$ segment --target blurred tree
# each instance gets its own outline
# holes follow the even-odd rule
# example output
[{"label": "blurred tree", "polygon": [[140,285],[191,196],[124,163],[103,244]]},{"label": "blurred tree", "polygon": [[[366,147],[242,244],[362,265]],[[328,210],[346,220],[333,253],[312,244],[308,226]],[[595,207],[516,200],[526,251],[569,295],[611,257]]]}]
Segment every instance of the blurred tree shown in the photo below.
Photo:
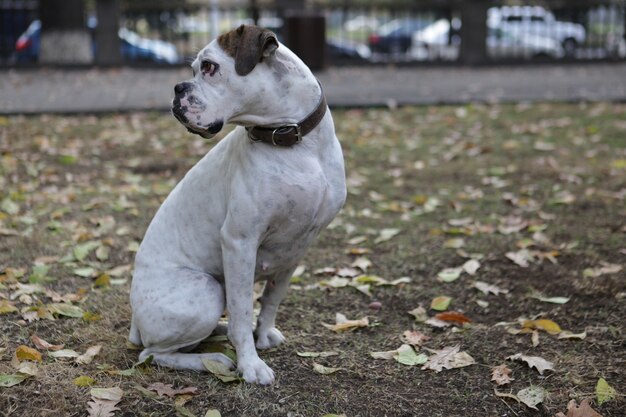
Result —
[{"label": "blurred tree", "polygon": [[96,5],[96,12],[98,20],[98,24],[95,31],[96,53],[96,63],[100,65],[119,65],[122,61],[120,39],[118,35],[120,11],[119,0],[97,0]]},{"label": "blurred tree", "polygon": [[85,24],[85,5],[83,0],[45,0],[39,2],[39,13],[42,24],[40,62],[45,63],[82,63],[86,64],[93,62],[93,51],[90,33]]}]

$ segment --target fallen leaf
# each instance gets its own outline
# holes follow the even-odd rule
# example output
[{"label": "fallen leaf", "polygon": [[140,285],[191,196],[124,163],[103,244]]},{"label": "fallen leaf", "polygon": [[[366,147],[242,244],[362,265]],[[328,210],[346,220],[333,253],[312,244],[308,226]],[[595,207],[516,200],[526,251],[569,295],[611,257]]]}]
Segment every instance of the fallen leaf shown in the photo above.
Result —
[{"label": "fallen leaf", "polygon": [[419,306],[414,309],[408,312],[410,314],[414,316],[416,322],[423,322],[427,320],[428,319],[428,315],[425,308],[421,306]]},{"label": "fallen leaf", "polygon": [[529,407],[533,409],[538,410],[536,406],[541,403],[545,399],[546,391],[542,387],[536,386],[532,386],[521,390],[516,394],[519,400],[523,403]]},{"label": "fallen leaf", "polygon": [[92,378],[88,376],[83,375],[78,377],[73,380],[74,385],[78,386],[79,387],[84,387],[93,385],[96,381]]},{"label": "fallen leaf", "polygon": [[188,387],[180,389],[174,389],[172,384],[166,384],[159,382],[151,384],[147,387],[148,390],[155,391],[160,396],[166,396],[172,398],[178,395],[197,395],[198,387]]},{"label": "fallen leaf", "polygon": [[73,270],[74,274],[80,277],[87,278],[91,278],[97,275],[98,271],[95,268],[91,267],[84,267],[82,268],[77,268]]},{"label": "fallen leaf", "polygon": [[536,296],[532,297],[540,301],[549,303],[558,304],[563,304],[567,303],[570,299],[569,297],[551,297]]},{"label": "fallen leaf", "polygon": [[457,267],[459,268],[447,268],[439,272],[437,275],[438,280],[444,282],[452,282],[458,279],[460,276],[463,270],[461,267]]},{"label": "fallen leaf", "polygon": [[503,364],[492,368],[492,376],[491,381],[495,381],[497,385],[504,385],[509,383],[515,379],[510,376],[512,372],[511,369],[506,366],[506,364]]},{"label": "fallen leaf", "polygon": [[100,246],[102,242],[93,240],[95,241],[89,241],[75,246],[72,250],[72,254],[77,261],[82,262],[89,254],[92,251]]},{"label": "fallen leaf", "polygon": [[552,320],[544,319],[537,320],[525,320],[522,325],[523,328],[530,329],[536,329],[543,330],[550,334],[555,335],[560,334],[561,330],[560,326]]},{"label": "fallen leaf", "polygon": [[426,341],[430,339],[430,337],[426,335],[421,332],[414,330],[408,330],[403,333],[402,337],[402,341],[407,344],[420,347]]},{"label": "fallen leaf", "polygon": [[568,403],[567,410],[567,416],[561,412],[557,413],[554,417],[603,417],[593,409],[591,407],[589,404],[589,399],[585,399],[581,401],[580,406],[576,405],[576,400],[572,400]]},{"label": "fallen leaf", "polygon": [[364,327],[368,327],[369,321],[367,317],[361,319],[355,320],[348,320],[344,315],[340,313],[336,313],[336,325],[331,325],[326,323],[322,323],[323,326],[327,328],[336,332],[348,331],[353,330],[357,328]]},{"label": "fallen leaf", "polygon": [[24,374],[0,374],[0,387],[4,387],[7,388],[19,384],[25,380],[26,379],[30,377],[30,375]]},{"label": "fallen leaf", "polygon": [[42,362],[42,357],[40,352],[33,348],[24,345],[21,345],[16,349],[15,356],[19,361],[27,360],[32,361]]},{"label": "fallen leaf", "polygon": [[341,277],[354,278],[362,273],[355,268],[341,268],[337,270],[336,274]]},{"label": "fallen leaf", "polygon": [[431,309],[439,311],[443,311],[447,309],[449,306],[452,300],[450,297],[444,296],[439,296],[435,298],[434,298],[431,303]]},{"label": "fallen leaf", "polygon": [[96,345],[88,348],[85,353],[77,357],[75,361],[80,364],[87,364],[91,363],[94,357],[99,354],[100,351],[102,347],[101,345]]},{"label": "fallen leaf", "polygon": [[531,252],[526,249],[521,250],[516,252],[507,252],[505,255],[507,258],[519,266],[525,268],[529,266],[529,262],[533,260],[534,258],[531,253]]},{"label": "fallen leaf", "polygon": [[372,266],[372,263],[368,258],[360,256],[362,257],[358,257],[352,262],[351,266],[357,268],[361,269],[364,272],[366,272],[368,268]]},{"label": "fallen leaf", "polygon": [[475,275],[475,274],[480,267],[481,266],[480,262],[474,259],[471,259],[467,261],[462,265],[462,269],[470,275]]},{"label": "fallen leaf", "polygon": [[112,388],[92,388],[90,391],[91,396],[98,399],[102,400],[111,401],[120,401],[123,395],[123,390],[117,386]]},{"label": "fallen leaf", "polygon": [[507,360],[514,360],[523,361],[527,363],[530,368],[536,368],[538,372],[542,375],[547,370],[554,370],[554,365],[553,363],[542,358],[537,356],[530,356],[524,355],[520,353],[506,357]]},{"label": "fallen leaf", "polygon": [[585,339],[587,335],[585,330],[584,332],[575,334],[569,331],[563,331],[558,335],[558,339],[581,339],[581,340]]},{"label": "fallen leaf", "polygon": [[465,245],[465,242],[463,238],[452,238],[447,240],[446,240],[443,245],[444,249],[445,248],[459,249]]},{"label": "fallen leaf", "polygon": [[586,268],[583,272],[583,276],[586,277],[596,278],[602,275],[609,274],[613,274],[622,271],[622,266],[618,264],[613,264],[602,262],[602,266],[595,268]]},{"label": "fallen leaf", "polygon": [[320,357],[324,357],[335,356],[339,354],[338,352],[332,351],[327,351],[323,352],[296,352],[297,355],[301,357],[311,357],[315,358]]},{"label": "fallen leaf", "polygon": [[73,350],[69,349],[61,349],[61,350],[50,352],[48,352],[48,356],[55,358],[76,358],[80,356],[81,355],[77,352]]},{"label": "fallen leaf", "polygon": [[615,399],[617,393],[615,389],[611,386],[608,383],[604,378],[600,378],[597,382],[596,389],[596,393],[597,401],[599,406],[608,401]]},{"label": "fallen leaf", "polygon": [[113,417],[115,412],[121,410],[115,406],[119,401],[104,400],[102,399],[92,397],[91,401],[87,402],[88,408],[88,417]]},{"label": "fallen leaf", "polygon": [[520,399],[515,395],[511,393],[507,393],[496,391],[498,390],[494,388],[494,392],[496,396],[500,397],[509,398],[513,399],[519,403],[520,403]]},{"label": "fallen leaf", "polygon": [[430,369],[439,372],[445,369],[450,369],[468,366],[476,363],[470,355],[465,352],[459,352],[460,345],[450,347],[446,347],[440,350],[427,349],[435,354],[431,356],[421,369],[423,370]]},{"label": "fallen leaf", "polygon": [[202,363],[209,372],[223,382],[233,382],[242,380],[240,376],[236,372],[232,370],[226,365],[220,362],[210,360],[206,359],[202,359]]},{"label": "fallen leaf", "polygon": [[11,302],[7,300],[0,300],[0,315],[3,314],[7,314],[15,312],[19,311],[18,310],[18,308]]},{"label": "fallen leaf", "polygon": [[396,350],[386,351],[374,352],[370,352],[370,356],[375,359],[391,360],[392,359],[397,355],[397,348]]},{"label": "fallen leaf", "polygon": [[221,414],[219,410],[215,409],[210,409],[205,413],[204,417],[221,417]]},{"label": "fallen leaf", "polygon": [[413,347],[407,344],[402,344],[396,351],[396,353],[393,357],[396,361],[404,365],[411,366],[419,365],[423,364],[428,361],[428,356],[422,353],[418,355],[413,348]]},{"label": "fallen leaf", "polygon": [[54,314],[75,318],[81,318],[85,312],[79,307],[71,304],[65,303],[53,303],[47,305],[48,309]]},{"label": "fallen leaf", "polygon": [[394,237],[401,232],[401,229],[393,228],[388,228],[384,229],[380,229],[379,235],[374,241],[374,243],[378,244],[389,240]]},{"label": "fallen leaf", "polygon": [[53,351],[57,351],[63,349],[64,345],[65,344],[57,345],[53,345],[46,341],[40,338],[36,335],[32,335],[31,340],[38,349]]},{"label": "fallen leaf", "polygon": [[329,367],[324,366],[315,362],[313,362],[313,368],[315,372],[325,375],[332,374],[340,370],[341,370],[341,368],[337,368]]},{"label": "fallen leaf", "polygon": [[461,325],[466,323],[470,323],[472,321],[468,317],[463,314],[459,312],[441,312],[443,313],[438,313],[434,316],[436,319],[448,322],[453,322]]},{"label": "fallen leaf", "polygon": [[477,281],[473,283],[473,287],[484,293],[486,296],[490,293],[495,295],[504,294],[508,293],[509,291],[505,289],[500,288],[494,285],[489,284],[481,281]]}]

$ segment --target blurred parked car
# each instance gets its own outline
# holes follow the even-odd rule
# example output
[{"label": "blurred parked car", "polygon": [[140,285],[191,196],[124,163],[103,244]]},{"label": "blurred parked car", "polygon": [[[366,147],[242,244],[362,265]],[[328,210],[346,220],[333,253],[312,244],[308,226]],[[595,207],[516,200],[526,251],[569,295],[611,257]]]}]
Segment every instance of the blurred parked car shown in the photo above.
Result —
[{"label": "blurred parked car", "polygon": [[407,52],[410,48],[412,43],[412,37],[415,32],[425,27],[430,22],[420,19],[406,18],[392,20],[383,25],[375,32],[370,35],[368,40],[370,49],[372,53],[402,54]]},{"label": "blurred parked car", "polygon": [[370,16],[360,15],[348,20],[344,24],[344,29],[349,32],[361,31],[365,31],[369,32],[374,31],[378,28],[379,22],[377,18]]},{"label": "blurred parked car", "polygon": [[[560,58],[564,55],[564,51],[560,43],[552,38],[529,34],[516,35],[506,29],[489,27],[486,42],[488,56],[495,58],[521,58],[544,57]],[[455,33],[460,27],[460,22],[452,22],[453,35],[450,37],[450,21],[441,19],[413,34],[413,43],[410,54],[413,59],[420,60],[453,60],[459,57],[460,39]]]},{"label": "blurred parked car", "polygon": [[341,60],[345,59],[353,62],[366,61],[371,57],[371,52],[367,45],[338,39],[327,39],[326,46],[328,57],[332,60]]},{"label": "blurred parked car", "polygon": [[517,38],[521,38],[532,35],[547,38],[551,38],[559,42],[563,46],[566,56],[573,56],[576,49],[585,42],[586,36],[585,28],[581,25],[576,23],[557,21],[551,12],[542,7],[536,6],[505,6],[501,7],[493,7],[488,10],[488,26],[494,28],[499,28],[511,34]]},{"label": "blurred parked car", "polygon": [[[122,57],[125,59],[133,61],[146,61],[171,64],[181,62],[175,46],[170,43],[162,41],[143,38],[136,33],[125,28],[121,28],[118,32]],[[40,20],[34,20],[23,34],[18,38],[15,48],[15,57],[18,62],[36,62],[39,56],[40,48],[41,28],[41,24]],[[97,22],[93,19],[89,19],[88,26],[90,30],[95,29]],[[93,47],[95,52],[96,45],[94,41]]]}]

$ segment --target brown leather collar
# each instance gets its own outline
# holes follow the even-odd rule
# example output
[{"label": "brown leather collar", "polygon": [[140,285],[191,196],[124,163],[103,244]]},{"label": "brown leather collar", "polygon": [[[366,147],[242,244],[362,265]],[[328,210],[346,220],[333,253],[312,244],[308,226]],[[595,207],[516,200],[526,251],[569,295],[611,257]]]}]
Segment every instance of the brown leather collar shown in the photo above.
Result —
[{"label": "brown leather collar", "polygon": [[301,142],[302,138],[313,130],[321,121],[325,115],[327,108],[327,103],[322,89],[320,84],[321,97],[317,108],[304,119],[298,123],[284,125],[276,127],[264,127],[260,126],[246,127],[249,139],[255,142],[262,142],[278,146],[289,147]]}]

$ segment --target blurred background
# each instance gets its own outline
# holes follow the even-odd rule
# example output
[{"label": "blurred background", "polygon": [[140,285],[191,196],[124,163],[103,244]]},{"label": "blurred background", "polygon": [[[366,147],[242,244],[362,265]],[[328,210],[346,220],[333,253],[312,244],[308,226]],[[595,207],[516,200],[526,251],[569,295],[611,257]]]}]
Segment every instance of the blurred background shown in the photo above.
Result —
[{"label": "blurred background", "polygon": [[218,34],[242,24],[257,24],[271,29],[314,70],[341,65],[427,65],[431,64],[464,65],[551,62],[625,61],[626,55],[626,0],[399,0],[360,1],[356,0],[156,0],[0,0],[0,65],[4,67],[29,67],[48,64],[113,66],[118,65],[140,66],[147,65],[179,66],[188,64],[190,60],[207,42]]}]

